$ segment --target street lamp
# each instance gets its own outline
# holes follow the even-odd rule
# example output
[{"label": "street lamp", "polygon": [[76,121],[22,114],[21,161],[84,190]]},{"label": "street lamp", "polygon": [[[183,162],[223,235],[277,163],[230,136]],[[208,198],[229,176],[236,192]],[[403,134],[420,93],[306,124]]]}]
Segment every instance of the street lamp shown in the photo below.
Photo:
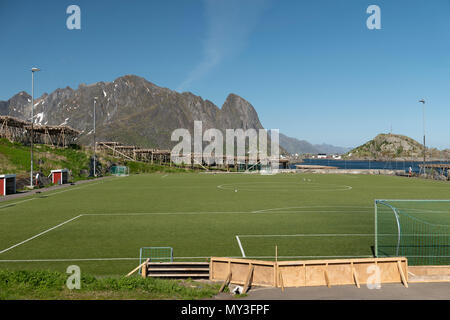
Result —
[{"label": "street lamp", "polygon": [[34,66],[31,70],[32,74],[32,91],[31,110],[31,135],[30,139],[31,143],[30,142],[31,154],[31,163],[30,182],[30,188],[33,188],[33,147],[34,133],[33,129],[34,117],[34,73],[40,71],[40,69],[35,67]]},{"label": "street lamp", "polygon": [[426,170],[425,166],[426,158],[426,148],[425,131],[425,101],[426,100],[422,99],[418,101],[421,103],[422,103],[423,107],[423,163],[424,175],[426,175]]},{"label": "street lamp", "polygon": [[94,97],[94,105],[93,122],[94,122],[93,127],[94,131],[93,132],[94,148],[94,152],[93,169],[93,174],[95,178],[96,176],[96,143],[95,139],[96,127],[96,101],[97,97]]}]

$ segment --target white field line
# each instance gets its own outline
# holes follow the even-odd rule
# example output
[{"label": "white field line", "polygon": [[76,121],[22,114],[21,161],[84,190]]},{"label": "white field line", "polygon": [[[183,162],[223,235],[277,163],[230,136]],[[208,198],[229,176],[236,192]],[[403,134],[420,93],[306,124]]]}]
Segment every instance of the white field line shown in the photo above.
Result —
[{"label": "white field line", "polygon": [[[266,211],[211,211],[197,212],[153,212],[119,213],[87,213],[82,215],[87,216],[122,216],[131,215],[129,216],[138,215],[185,215],[218,214],[248,214],[269,213]],[[287,213],[291,214],[296,213],[346,213],[342,211],[315,211],[317,210],[306,211],[300,210],[302,211],[270,211],[270,213]],[[360,214],[373,213],[371,212],[359,211],[347,212],[350,213],[356,213]]]},{"label": "white field line", "polygon": [[[81,188],[90,186],[94,185],[105,182],[103,181],[98,181],[100,182],[92,183],[86,183],[86,185],[84,185],[74,188],[66,187],[69,188],[61,191],[55,192],[48,194],[45,193],[41,195],[43,195],[46,197],[52,196],[58,194],[65,192],[76,190]],[[0,209],[11,206],[30,201],[38,199],[42,199],[38,196],[36,196],[36,192],[35,194],[29,196],[35,196],[35,197],[19,201],[15,202],[9,203],[5,205],[0,206]]]},{"label": "white field line", "polygon": [[213,211],[209,212],[205,211],[207,212],[153,212],[131,213],[94,213],[82,214],[85,216],[126,216],[153,215],[192,215],[213,214],[252,214],[252,212],[244,211],[233,211],[215,212]]},{"label": "white field line", "polygon": [[[0,260],[0,263],[28,262],[58,262],[81,261],[128,261],[139,260],[139,257],[130,257],[126,258],[79,258],[70,259],[66,258],[60,259],[32,259]],[[341,256],[278,256],[277,258],[281,259],[298,258],[335,258],[363,258],[374,257],[371,255],[358,255],[354,256],[350,255],[345,255]],[[199,259],[208,259],[212,256],[196,256],[194,257],[174,257],[174,260]],[[275,259],[275,256],[248,256],[244,258],[253,259]],[[230,258],[242,258],[242,256],[230,256]]]},{"label": "white field line", "polygon": [[246,258],[245,253],[240,240],[238,235],[236,235],[236,239],[237,241],[242,254],[242,257]]},{"label": "white field line", "polygon": [[[10,247],[0,251],[0,255],[1,254],[38,237],[61,226],[78,218],[82,216],[134,216],[157,215],[191,215],[214,214],[248,214],[263,213],[265,212],[260,212],[236,211],[232,212],[226,211],[221,212],[161,212],[133,213],[113,213],[91,214],[81,214],[62,223],[56,226],[42,232],[32,237]],[[243,257],[245,257],[245,253],[241,243],[238,237],[251,237],[288,236],[295,236],[293,235],[240,235],[235,237],[236,238],[240,247]],[[67,191],[73,190],[75,189],[70,189],[59,192],[60,193]],[[36,199],[35,197],[31,199],[27,199],[26,201]],[[96,183],[101,183],[100,181]],[[314,210],[310,212],[315,212]]]},{"label": "white field line", "polygon": [[[0,258],[0,263],[5,262],[3,263],[16,262],[55,262],[78,261],[117,261],[138,260],[141,258],[137,257],[124,257],[122,258],[117,258],[65,258],[43,259],[7,259],[1,260]],[[174,257],[174,260],[197,259],[208,259],[212,256],[196,256],[194,257]],[[236,257],[231,258],[240,258],[240,256]]]},{"label": "white field line", "polygon": [[[269,190],[270,192],[270,189],[266,189],[246,187],[244,183],[240,183],[234,184],[226,183],[228,184],[223,184],[216,186],[218,189],[225,190],[236,190],[255,192],[265,191]],[[352,190],[352,186],[344,185],[336,185],[334,189],[333,188],[327,189],[326,186],[324,188],[314,189],[307,189],[301,191],[304,191],[324,192],[343,191],[347,191]],[[287,187],[285,188],[277,188],[277,190],[292,190],[292,188]],[[291,184],[301,185],[303,185],[299,183],[293,183]],[[253,182],[251,183],[246,183],[249,184],[254,184]],[[313,184],[316,185],[321,185],[319,184]],[[244,187],[240,186],[244,185]],[[278,183],[273,183],[276,184]]]},{"label": "white field line", "polygon": [[103,181],[99,181],[99,182],[92,183],[88,183],[84,185],[79,186],[74,188],[70,188],[60,191],[55,192],[48,194],[42,194],[48,197],[51,196],[62,193],[66,192],[80,189],[86,187],[96,185],[102,183],[103,183]]},{"label": "white field line", "polygon": [[38,237],[57,228],[74,220],[84,215],[79,215],[77,216],[72,218],[49,229],[46,230],[32,237],[27,239],[8,248],[1,251],[0,250],[0,254],[1,254],[14,248],[21,245]]},{"label": "white field line", "polygon": [[359,236],[373,236],[376,234],[280,234],[263,234],[259,235],[255,234],[256,235],[237,235],[240,237],[258,237],[256,238],[263,237],[340,237]]},{"label": "white field line", "polygon": [[69,259],[71,258],[53,259],[24,259],[20,260],[18,259],[12,260],[0,260],[0,264],[2,262],[55,262],[76,261],[110,261],[131,260],[139,260],[139,256],[134,258],[77,258]]},{"label": "white field line", "polygon": [[9,203],[5,205],[0,206],[0,209],[11,206],[15,206],[14,205],[29,201],[35,200],[37,198],[32,198],[23,200],[17,202]]},{"label": "white field line", "polygon": [[[351,236],[365,237],[363,236],[372,237],[376,235],[374,234],[263,234],[257,235],[259,234],[256,234],[252,235],[237,235],[241,238],[245,237],[249,238],[252,237],[256,238],[271,237],[353,237]],[[446,234],[424,234],[420,236],[449,236]],[[378,236],[397,236],[397,234],[378,234]],[[407,236],[417,236],[417,234],[402,234],[402,237]]]},{"label": "white field line", "polygon": [[342,209],[349,208],[369,209],[373,209],[373,207],[359,206],[300,206],[298,207],[287,207],[277,208],[265,209],[253,211],[255,213],[265,212],[276,211],[283,212],[287,209],[303,209],[322,208],[344,208]]}]

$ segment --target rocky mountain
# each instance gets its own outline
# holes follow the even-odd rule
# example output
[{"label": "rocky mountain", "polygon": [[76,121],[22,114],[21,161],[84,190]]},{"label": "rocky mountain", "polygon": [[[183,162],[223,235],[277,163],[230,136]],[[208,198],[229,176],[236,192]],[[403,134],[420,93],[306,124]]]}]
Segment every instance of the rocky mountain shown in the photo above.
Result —
[{"label": "rocky mountain", "polygon": [[340,147],[327,144],[312,144],[305,140],[301,140],[291,137],[285,135],[280,133],[280,145],[290,154],[316,154],[320,153],[331,154],[343,154],[352,149],[350,148]]},{"label": "rocky mountain", "polygon": [[[144,147],[170,148],[177,142],[171,142],[170,138],[172,131],[178,128],[186,128],[193,132],[193,120],[203,120],[203,129],[213,128],[224,129],[247,128],[263,129],[254,107],[246,100],[234,94],[230,94],[221,109],[211,102],[188,92],[179,93],[166,88],[160,87],[140,77],[132,75],[127,75],[110,82],[100,82],[89,85],[80,85],[77,90],[68,87],[56,90],[50,94],[45,93],[40,97],[35,99],[34,122],[39,124],[58,125],[68,125],[83,132],[78,140],[84,144],[92,144],[94,99],[96,97],[96,141],[119,141],[126,144],[138,145]],[[25,92],[20,92],[9,100],[0,102],[0,114],[13,116],[23,119],[31,119],[31,97]]]},{"label": "rocky mountain", "polygon": [[304,140],[300,140],[295,138],[289,137],[281,133],[279,135],[279,141],[280,145],[284,147],[287,152],[291,154],[301,154],[310,153],[315,154],[320,153],[319,149],[314,146],[310,143]]},{"label": "rocky mountain", "polygon": [[332,145],[323,143],[321,144],[316,144],[313,146],[319,150],[319,153],[332,154],[344,154],[351,150],[353,148],[336,146]]},{"label": "rocky mountain", "polygon": [[[394,159],[399,160],[419,160],[423,159],[423,145],[411,138],[403,135],[393,134],[378,134],[375,138],[356,148],[348,152],[345,157],[349,159],[363,159],[386,160],[390,160]],[[433,148],[426,148],[426,154],[428,159],[432,158],[435,159],[448,158],[450,155],[450,150],[444,150],[440,151]]]},{"label": "rocky mountain", "polygon": [[[189,92],[180,93],[154,84],[141,77],[132,74],[117,78],[112,82],[99,82],[89,85],[81,84],[76,90],[69,87],[58,89],[49,94],[45,93],[34,101],[34,123],[46,125],[68,125],[82,132],[78,140],[81,144],[91,145],[93,141],[93,121],[94,99],[96,100],[96,141],[116,141],[126,144],[152,148],[170,149],[177,143],[170,140],[172,131],[178,128],[186,128],[193,134],[193,120],[202,120],[204,129],[215,128],[223,130],[241,128],[246,130],[250,128],[263,129],[256,111],[250,103],[236,94],[229,94],[221,109],[211,102]],[[20,92],[7,101],[0,101],[0,115],[7,115],[26,120],[31,119],[31,96],[25,92]],[[329,153],[331,146],[326,145],[314,146],[306,141],[296,139],[280,134],[281,153]]]}]

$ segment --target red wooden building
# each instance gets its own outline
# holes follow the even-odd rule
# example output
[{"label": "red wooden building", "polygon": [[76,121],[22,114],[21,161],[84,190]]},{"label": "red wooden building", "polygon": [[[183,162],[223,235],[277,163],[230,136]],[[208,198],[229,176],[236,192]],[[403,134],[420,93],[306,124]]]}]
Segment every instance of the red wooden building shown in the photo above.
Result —
[{"label": "red wooden building", "polygon": [[0,175],[0,195],[4,196],[5,195],[12,194],[16,193],[16,175],[14,174],[3,174],[5,175]]},{"label": "red wooden building", "polygon": [[56,169],[58,170],[53,170],[51,171],[52,181],[53,184],[64,184],[68,182],[68,169]]}]

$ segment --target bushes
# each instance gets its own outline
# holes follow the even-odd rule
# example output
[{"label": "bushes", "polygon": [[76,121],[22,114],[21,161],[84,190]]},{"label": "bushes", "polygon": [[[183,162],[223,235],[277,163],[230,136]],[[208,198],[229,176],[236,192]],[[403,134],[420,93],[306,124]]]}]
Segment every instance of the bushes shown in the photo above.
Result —
[{"label": "bushes", "polygon": [[104,297],[118,298],[117,296],[127,298],[131,297],[136,298],[148,298],[189,299],[199,299],[214,296],[218,291],[218,285],[199,283],[191,281],[171,280],[153,278],[129,277],[113,277],[97,278],[91,275],[86,274],[81,276],[81,290],[69,290],[66,286],[66,282],[68,275],[57,271],[16,271],[0,270],[0,299],[75,299],[80,298],[85,299],[96,298],[100,294]]},{"label": "bushes", "polygon": [[37,288],[53,289],[62,288],[66,280],[65,275],[61,273],[53,271],[16,271],[0,270],[0,288],[4,287],[25,286],[30,288],[39,289]]}]

